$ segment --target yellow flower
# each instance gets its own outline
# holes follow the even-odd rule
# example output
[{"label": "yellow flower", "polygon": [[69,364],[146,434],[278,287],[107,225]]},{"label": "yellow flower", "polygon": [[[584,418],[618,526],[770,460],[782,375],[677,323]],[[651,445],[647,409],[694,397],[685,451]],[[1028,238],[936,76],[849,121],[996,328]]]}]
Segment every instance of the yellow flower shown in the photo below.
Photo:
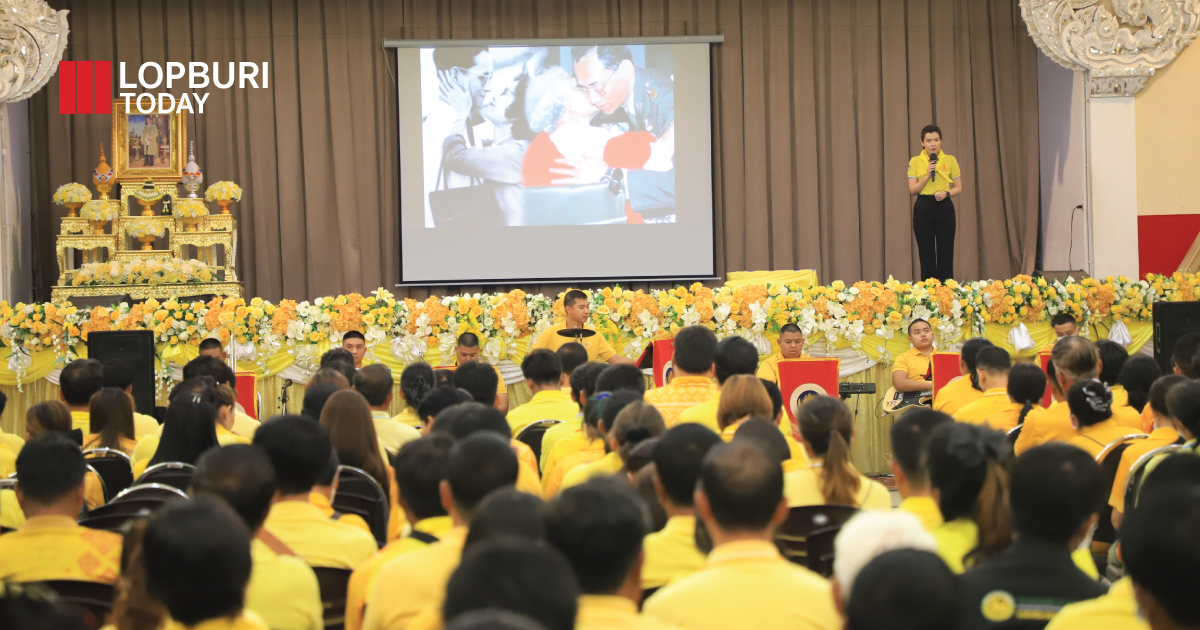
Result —
[{"label": "yellow flower", "polygon": [[834,290],[839,292],[845,289],[845,283],[840,280],[835,280],[831,285]]}]

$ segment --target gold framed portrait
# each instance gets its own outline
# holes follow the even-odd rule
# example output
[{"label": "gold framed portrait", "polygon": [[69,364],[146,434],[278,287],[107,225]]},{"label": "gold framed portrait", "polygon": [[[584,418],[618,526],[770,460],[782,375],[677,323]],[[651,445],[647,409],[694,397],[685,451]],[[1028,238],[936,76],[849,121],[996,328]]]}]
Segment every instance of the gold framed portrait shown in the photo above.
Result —
[{"label": "gold framed portrait", "polygon": [[134,100],[130,98],[130,107],[127,112],[123,98],[113,101],[112,146],[115,160],[114,167],[117,182],[143,182],[148,179],[158,182],[177,182],[181,180],[182,172],[186,159],[186,112],[160,113],[169,101],[161,100],[153,113],[145,114],[139,111]]}]

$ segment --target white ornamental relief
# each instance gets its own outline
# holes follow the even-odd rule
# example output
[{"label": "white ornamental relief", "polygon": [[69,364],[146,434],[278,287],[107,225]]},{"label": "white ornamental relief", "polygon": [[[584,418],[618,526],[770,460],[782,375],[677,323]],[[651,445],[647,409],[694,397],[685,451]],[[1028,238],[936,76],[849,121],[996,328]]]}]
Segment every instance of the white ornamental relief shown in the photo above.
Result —
[{"label": "white ornamental relief", "polygon": [[44,86],[55,73],[67,45],[68,27],[67,17],[68,11],[55,11],[41,0],[0,0],[0,102],[16,102],[27,98]]},{"label": "white ornamental relief", "polygon": [[1131,96],[1139,91],[1154,72],[1168,65],[1194,40],[1200,27],[1200,0],[1019,0],[1022,16],[1032,37],[1044,54],[1068,69],[1089,72],[1089,93],[1094,97]]}]

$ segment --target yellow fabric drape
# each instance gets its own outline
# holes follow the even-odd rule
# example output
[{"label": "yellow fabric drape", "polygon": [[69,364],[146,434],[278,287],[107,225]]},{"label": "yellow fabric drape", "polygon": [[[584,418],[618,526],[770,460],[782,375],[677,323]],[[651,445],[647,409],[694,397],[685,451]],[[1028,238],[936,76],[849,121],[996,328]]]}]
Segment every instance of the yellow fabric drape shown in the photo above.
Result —
[{"label": "yellow fabric drape", "polygon": [[808,269],[804,270],[750,271],[728,272],[725,286],[732,288],[753,284],[794,284],[804,287],[816,286],[818,278],[815,270]]}]

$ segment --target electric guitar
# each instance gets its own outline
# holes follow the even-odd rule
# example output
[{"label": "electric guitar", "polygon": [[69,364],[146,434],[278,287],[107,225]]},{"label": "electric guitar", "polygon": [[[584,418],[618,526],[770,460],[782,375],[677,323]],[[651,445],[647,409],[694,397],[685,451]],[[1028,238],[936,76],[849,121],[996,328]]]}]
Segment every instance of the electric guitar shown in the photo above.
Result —
[{"label": "electric guitar", "polygon": [[922,405],[930,406],[932,402],[932,390],[907,392],[896,391],[895,387],[890,387],[879,404],[879,411],[876,417],[899,413],[911,407]]}]

